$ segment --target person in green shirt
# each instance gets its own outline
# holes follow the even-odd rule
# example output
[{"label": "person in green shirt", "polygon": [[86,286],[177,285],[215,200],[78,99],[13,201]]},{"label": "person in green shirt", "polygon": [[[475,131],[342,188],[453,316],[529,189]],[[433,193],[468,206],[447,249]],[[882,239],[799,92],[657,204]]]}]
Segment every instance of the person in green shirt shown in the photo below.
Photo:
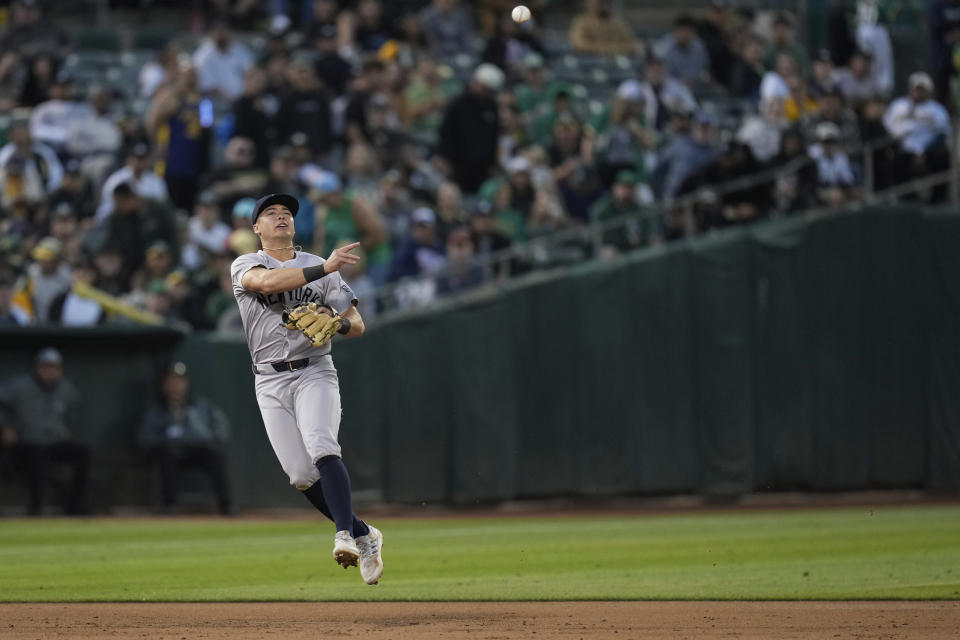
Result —
[{"label": "person in green shirt", "polygon": [[426,139],[434,139],[441,123],[444,109],[451,98],[459,92],[459,84],[454,80],[449,78],[450,72],[449,68],[439,66],[434,58],[423,55],[418,62],[416,69],[404,93],[407,108],[406,113],[407,123],[415,137]]},{"label": "person in green shirt", "polygon": [[[541,133],[546,132],[548,136],[557,112],[556,103],[558,94],[563,94],[568,103],[570,99],[569,87],[566,83],[552,79],[545,67],[543,56],[536,52],[530,52],[524,58],[524,75],[523,82],[519,83],[515,90],[517,108],[526,127],[531,130],[531,137],[538,142],[543,142],[533,129],[537,129]],[[569,108],[568,104],[560,108]]]},{"label": "person in green shirt", "polygon": [[773,21],[771,39],[765,55],[765,67],[771,70],[775,68],[778,55],[782,53],[790,54],[796,61],[804,78],[810,74],[810,59],[806,48],[796,40],[796,33],[793,16],[784,12],[776,15]]},{"label": "person in green shirt", "polygon": [[590,213],[591,223],[601,223],[626,216],[632,216],[626,223],[604,231],[601,237],[601,253],[611,254],[650,245],[653,241],[654,237],[651,221],[637,197],[638,176],[635,172],[628,170],[621,170],[616,176],[611,192],[603,197],[592,206]]},{"label": "person in green shirt", "polygon": [[388,241],[388,234],[383,219],[367,199],[343,187],[339,177],[331,172],[323,172],[315,181],[309,197],[314,204],[316,221],[314,228],[313,248],[328,256],[342,240],[349,238],[358,239],[367,255],[367,272],[377,285],[386,282],[392,258],[392,251]]}]

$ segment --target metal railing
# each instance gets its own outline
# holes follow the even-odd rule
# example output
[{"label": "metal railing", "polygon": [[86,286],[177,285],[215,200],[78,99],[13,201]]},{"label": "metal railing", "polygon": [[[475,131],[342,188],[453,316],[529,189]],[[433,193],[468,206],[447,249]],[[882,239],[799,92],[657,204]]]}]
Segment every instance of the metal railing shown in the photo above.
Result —
[{"label": "metal railing", "polygon": [[[640,212],[566,228],[493,252],[475,257],[469,268],[479,267],[483,272],[484,278],[482,285],[453,294],[450,298],[482,297],[512,278],[541,270],[546,278],[552,269],[586,261],[599,255],[606,234],[629,229],[643,220],[657,230],[667,214],[681,211],[685,220],[684,237],[697,235],[698,231],[693,221],[694,207],[708,190],[718,198],[739,191],[774,183],[779,178],[792,175],[813,164],[814,160],[805,153],[780,166],[693,191],[679,197],[645,206]],[[948,141],[950,169],[877,190],[875,180],[874,154],[895,144],[896,140],[888,137],[866,143],[849,145],[844,150],[852,157],[859,157],[864,179],[857,199],[844,204],[889,202],[948,184],[950,203],[958,203],[958,169],[956,140]],[[429,306],[440,301],[435,294],[438,281],[451,273],[449,266],[430,275],[403,279],[377,288],[376,298],[382,319]],[[800,212],[768,211],[764,214],[793,215],[799,213],[817,214],[839,208],[835,206],[822,206]]]}]

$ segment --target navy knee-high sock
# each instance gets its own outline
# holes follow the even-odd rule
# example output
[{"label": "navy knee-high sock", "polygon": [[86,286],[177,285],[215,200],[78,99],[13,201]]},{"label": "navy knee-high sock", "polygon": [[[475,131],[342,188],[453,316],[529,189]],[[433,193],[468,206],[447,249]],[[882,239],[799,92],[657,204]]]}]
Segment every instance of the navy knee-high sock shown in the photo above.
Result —
[{"label": "navy knee-high sock", "polygon": [[[316,465],[320,475],[320,481],[313,486],[320,486],[323,501],[329,512],[325,513],[335,524],[338,531],[347,530],[355,537],[366,535],[369,531],[367,525],[353,514],[350,479],[345,465],[339,456],[326,456],[317,461]],[[314,502],[319,510],[324,511]],[[308,499],[314,500],[308,494]]]}]

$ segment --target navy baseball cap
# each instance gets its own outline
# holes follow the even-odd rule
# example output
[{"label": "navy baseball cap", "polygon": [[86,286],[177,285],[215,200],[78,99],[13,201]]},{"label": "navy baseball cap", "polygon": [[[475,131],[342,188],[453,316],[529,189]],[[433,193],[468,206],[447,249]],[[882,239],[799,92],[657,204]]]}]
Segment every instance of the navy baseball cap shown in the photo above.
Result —
[{"label": "navy baseball cap", "polygon": [[260,213],[270,206],[277,204],[282,205],[288,208],[293,216],[296,216],[299,208],[299,203],[296,197],[288,194],[270,194],[256,201],[256,203],[252,218],[252,224],[256,222]]}]

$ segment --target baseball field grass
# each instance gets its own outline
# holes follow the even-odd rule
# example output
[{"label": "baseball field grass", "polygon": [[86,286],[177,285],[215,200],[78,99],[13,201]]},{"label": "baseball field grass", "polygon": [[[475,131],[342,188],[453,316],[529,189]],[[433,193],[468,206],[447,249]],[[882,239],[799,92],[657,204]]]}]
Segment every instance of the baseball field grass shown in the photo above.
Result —
[{"label": "baseball field grass", "polygon": [[0,602],[114,601],[535,600],[960,599],[960,506],[946,506],[833,508],[824,510],[734,511],[612,517],[487,517],[376,520],[385,535],[385,574],[380,586],[364,586],[355,568],[345,572],[331,559],[332,526],[321,520],[170,519],[0,520]]}]

